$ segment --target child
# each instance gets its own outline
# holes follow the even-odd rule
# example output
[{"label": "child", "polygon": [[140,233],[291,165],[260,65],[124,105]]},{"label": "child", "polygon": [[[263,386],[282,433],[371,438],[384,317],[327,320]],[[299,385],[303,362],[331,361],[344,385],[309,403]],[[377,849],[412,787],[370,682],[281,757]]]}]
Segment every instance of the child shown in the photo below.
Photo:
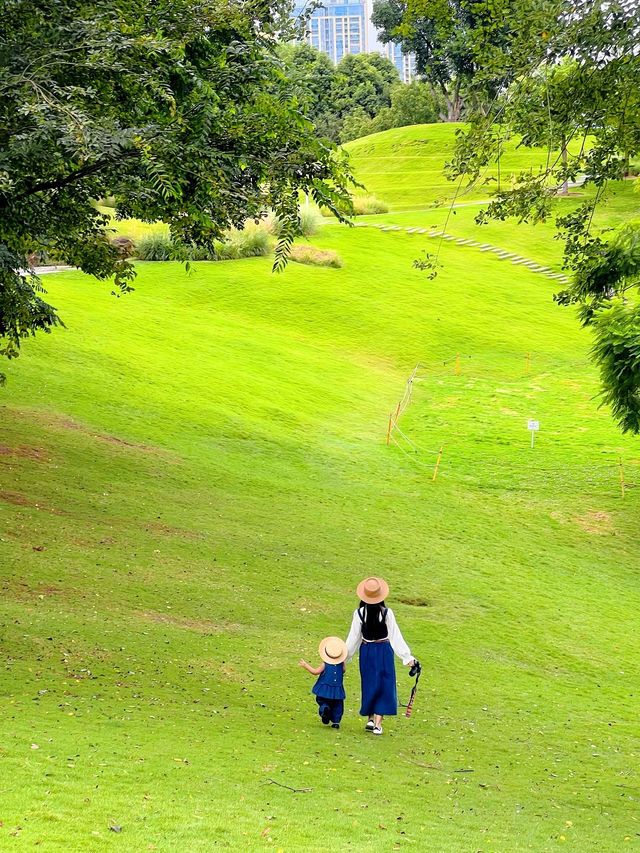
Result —
[{"label": "child", "polygon": [[343,715],[345,694],[343,683],[343,678],[345,667],[344,662],[347,656],[347,647],[343,640],[337,637],[325,637],[319,645],[319,653],[323,663],[318,667],[313,667],[302,658],[298,664],[313,675],[319,676],[312,690],[319,707],[319,714],[325,726],[331,722],[332,728],[339,729],[341,719]]}]

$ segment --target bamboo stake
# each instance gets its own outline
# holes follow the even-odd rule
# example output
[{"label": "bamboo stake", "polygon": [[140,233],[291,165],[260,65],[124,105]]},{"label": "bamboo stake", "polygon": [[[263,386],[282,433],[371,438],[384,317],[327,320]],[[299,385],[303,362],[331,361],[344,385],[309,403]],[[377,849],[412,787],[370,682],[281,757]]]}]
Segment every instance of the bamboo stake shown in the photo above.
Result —
[{"label": "bamboo stake", "polygon": [[393,424],[393,413],[391,412],[389,416],[389,420],[387,433],[386,442],[387,446],[389,446]]},{"label": "bamboo stake", "polygon": [[397,422],[399,417],[401,404],[401,401],[399,401],[396,409],[394,421]]},{"label": "bamboo stake", "polygon": [[531,362],[531,353],[527,351],[525,358],[525,371],[527,374],[530,372]]},{"label": "bamboo stake", "polygon": [[442,456],[443,450],[442,445],[439,450],[432,478],[432,481],[435,481],[437,477]]}]

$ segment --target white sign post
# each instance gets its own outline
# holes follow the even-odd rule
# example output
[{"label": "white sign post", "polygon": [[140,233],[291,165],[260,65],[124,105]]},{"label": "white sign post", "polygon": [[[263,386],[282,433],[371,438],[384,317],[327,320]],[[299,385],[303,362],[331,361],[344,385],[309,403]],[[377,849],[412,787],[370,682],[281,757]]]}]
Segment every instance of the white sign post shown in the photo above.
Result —
[{"label": "white sign post", "polygon": [[540,422],[537,420],[533,420],[529,419],[527,427],[531,434],[531,448],[535,447],[534,446],[535,433],[540,430]]}]

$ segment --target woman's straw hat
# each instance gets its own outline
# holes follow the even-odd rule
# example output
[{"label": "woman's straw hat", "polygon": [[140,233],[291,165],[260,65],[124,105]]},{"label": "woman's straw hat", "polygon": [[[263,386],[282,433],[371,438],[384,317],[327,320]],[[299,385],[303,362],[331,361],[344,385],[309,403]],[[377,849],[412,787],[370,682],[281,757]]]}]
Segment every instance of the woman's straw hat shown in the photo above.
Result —
[{"label": "woman's straw hat", "polygon": [[324,662],[330,664],[340,664],[346,660],[348,653],[347,647],[345,643],[340,637],[330,636],[323,639],[319,645],[319,655]]},{"label": "woman's straw hat", "polygon": [[359,584],[356,591],[360,599],[366,603],[371,604],[376,604],[381,602],[389,595],[389,586],[382,578],[376,577],[368,577]]}]

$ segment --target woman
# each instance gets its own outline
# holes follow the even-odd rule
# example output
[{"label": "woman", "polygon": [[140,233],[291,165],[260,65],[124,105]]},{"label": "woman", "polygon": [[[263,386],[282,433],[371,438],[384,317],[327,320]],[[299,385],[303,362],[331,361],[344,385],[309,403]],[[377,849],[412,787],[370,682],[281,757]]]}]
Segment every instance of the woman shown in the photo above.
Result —
[{"label": "woman", "polygon": [[346,662],[350,661],[359,649],[362,699],[360,714],[369,718],[364,729],[376,735],[382,735],[382,721],[384,715],[397,715],[397,697],[394,661],[394,651],[405,665],[413,665],[414,659],[398,627],[392,610],[386,607],[385,600],[389,591],[388,585],[382,578],[370,577],[362,581],[356,589],[361,604],[354,612],[351,629],[346,641],[348,652]]}]

